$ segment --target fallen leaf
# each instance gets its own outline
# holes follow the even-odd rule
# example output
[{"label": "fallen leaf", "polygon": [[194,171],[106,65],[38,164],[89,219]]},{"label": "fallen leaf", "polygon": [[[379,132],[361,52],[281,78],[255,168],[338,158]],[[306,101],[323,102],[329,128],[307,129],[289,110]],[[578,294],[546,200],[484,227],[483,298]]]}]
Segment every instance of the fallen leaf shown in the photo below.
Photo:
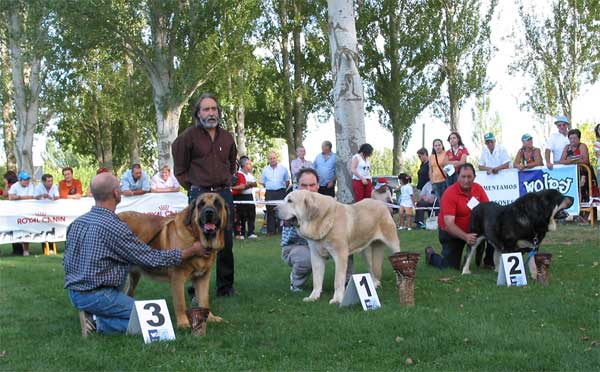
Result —
[{"label": "fallen leaf", "polygon": [[465,343],[469,343],[470,342],[469,338],[464,338],[463,342]]},{"label": "fallen leaf", "polygon": [[595,267],[599,265],[599,262],[598,261],[594,261],[593,264],[594,268]]},{"label": "fallen leaf", "polygon": [[413,358],[408,357],[410,358],[406,358],[405,363],[407,365],[412,365],[414,363],[412,359]]},{"label": "fallen leaf", "polygon": [[399,336],[398,335],[395,339],[396,342],[399,343],[405,340],[404,339],[404,338]]},{"label": "fallen leaf", "polygon": [[455,288],[455,292],[457,292],[457,293],[462,291],[462,289],[460,288]]},{"label": "fallen leaf", "polygon": [[461,304],[458,306],[462,309],[464,309],[464,305],[462,304]]},{"label": "fallen leaf", "polygon": [[583,341],[588,341],[590,339],[589,336],[582,336],[581,339]]},{"label": "fallen leaf", "polygon": [[592,347],[600,347],[600,341],[594,340],[596,341],[592,341],[591,344]]},{"label": "fallen leaf", "polygon": [[1,353],[0,351],[0,358],[5,357],[7,354],[5,350],[4,349]]},{"label": "fallen leaf", "polygon": [[584,352],[589,352],[593,349],[590,347],[589,347],[585,349]]},{"label": "fallen leaf", "polygon": [[583,332],[587,331],[587,329],[582,327],[578,328]]},{"label": "fallen leaf", "polygon": [[443,277],[445,278],[441,278],[437,279],[439,282],[446,283],[450,282],[452,279],[448,277]]}]

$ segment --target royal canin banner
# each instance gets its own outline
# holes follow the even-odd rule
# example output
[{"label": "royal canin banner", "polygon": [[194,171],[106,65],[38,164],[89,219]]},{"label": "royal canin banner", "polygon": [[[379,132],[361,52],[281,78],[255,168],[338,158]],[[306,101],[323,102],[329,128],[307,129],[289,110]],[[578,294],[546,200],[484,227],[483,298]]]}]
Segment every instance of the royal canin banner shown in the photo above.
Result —
[{"label": "royal canin banner", "polygon": [[552,170],[545,167],[537,167],[524,171],[519,171],[515,168],[500,171],[497,175],[493,174],[489,175],[485,172],[481,171],[477,172],[475,182],[479,183],[485,190],[490,200],[498,203],[502,205],[507,205],[511,203],[519,197],[529,192],[535,192],[547,189],[555,189],[559,191],[564,195],[573,197],[574,201],[573,206],[566,211],[570,214],[575,215],[580,213],[579,188],[579,183],[577,177],[577,165],[555,165]]},{"label": "royal canin banner", "polygon": [[[76,218],[88,212],[94,204],[94,199],[85,197],[78,200],[70,199],[60,199],[55,201],[45,200],[26,200],[12,201],[4,200],[0,201],[0,244],[19,242],[52,242],[65,241],[67,228]],[[188,204],[186,195],[182,193],[149,193],[138,196],[122,197],[122,201],[117,207],[116,213],[127,211],[131,211],[164,216],[172,215],[185,208]]]}]

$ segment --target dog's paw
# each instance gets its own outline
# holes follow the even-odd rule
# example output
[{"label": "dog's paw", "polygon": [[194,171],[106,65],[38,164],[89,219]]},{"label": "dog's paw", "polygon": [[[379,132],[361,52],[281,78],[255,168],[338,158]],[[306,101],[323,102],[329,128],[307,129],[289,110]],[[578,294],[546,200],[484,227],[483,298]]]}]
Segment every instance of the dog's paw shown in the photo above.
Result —
[{"label": "dog's paw", "polygon": [[335,298],[332,298],[329,302],[329,304],[338,305],[341,303],[341,300],[334,297]]},{"label": "dog's paw", "polygon": [[314,302],[318,300],[320,298],[318,297],[313,297],[312,295],[304,298],[303,297],[303,301],[306,302]]},{"label": "dog's paw", "polygon": [[471,273],[471,271],[469,270],[463,270],[462,273],[462,275],[470,275]]},{"label": "dog's paw", "polygon": [[375,279],[373,281],[375,288],[381,288],[382,286],[381,282],[379,280]]},{"label": "dog's paw", "polygon": [[216,316],[211,312],[210,312],[207,319],[208,322],[223,322],[223,318],[219,317],[220,316]]}]

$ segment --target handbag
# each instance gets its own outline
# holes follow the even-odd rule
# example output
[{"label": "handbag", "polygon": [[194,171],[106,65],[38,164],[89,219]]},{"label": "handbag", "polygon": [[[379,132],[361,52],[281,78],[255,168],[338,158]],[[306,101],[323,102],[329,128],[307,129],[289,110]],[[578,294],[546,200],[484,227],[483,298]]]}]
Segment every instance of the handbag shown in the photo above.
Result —
[{"label": "handbag", "polygon": [[425,228],[428,230],[437,230],[438,228],[438,222],[434,207],[436,204],[437,199],[433,202],[429,216],[425,221]]}]

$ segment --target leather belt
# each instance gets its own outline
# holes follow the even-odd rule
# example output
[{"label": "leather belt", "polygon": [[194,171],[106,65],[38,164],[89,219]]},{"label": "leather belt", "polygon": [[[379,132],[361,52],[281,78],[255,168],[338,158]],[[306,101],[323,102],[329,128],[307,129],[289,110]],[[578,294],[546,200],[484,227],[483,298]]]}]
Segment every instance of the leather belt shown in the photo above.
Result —
[{"label": "leather belt", "polygon": [[216,192],[228,190],[228,191],[232,190],[230,186],[202,186],[192,185],[189,190],[197,190],[203,192]]}]

